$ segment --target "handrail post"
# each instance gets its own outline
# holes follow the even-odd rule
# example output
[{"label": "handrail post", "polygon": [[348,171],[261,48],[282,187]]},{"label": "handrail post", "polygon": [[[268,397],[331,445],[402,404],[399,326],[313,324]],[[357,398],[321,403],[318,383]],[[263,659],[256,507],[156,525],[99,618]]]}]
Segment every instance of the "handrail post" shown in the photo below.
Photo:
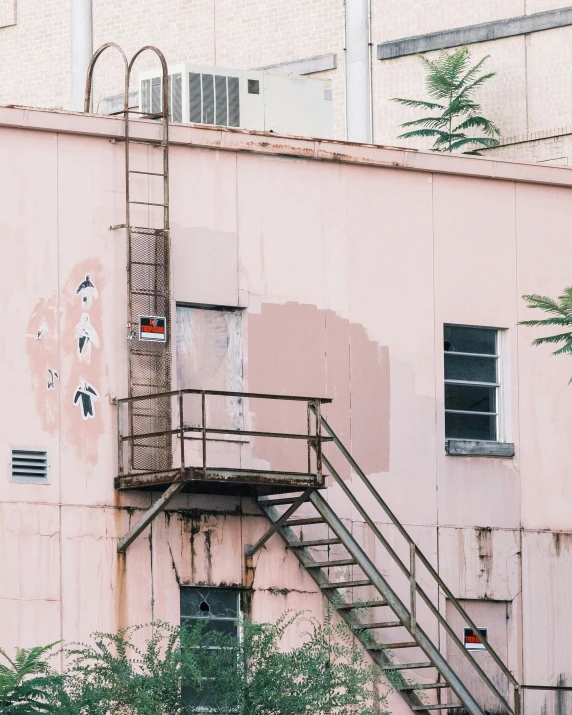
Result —
[{"label": "handrail post", "polygon": [[514,685],[514,709],[515,715],[522,715],[522,691],[518,685]]},{"label": "handrail post", "polygon": [[185,468],[185,462],[184,439],[184,427],[183,404],[183,395],[180,391],[178,396],[179,418],[180,442],[181,469],[184,470]]},{"label": "handrail post", "polygon": [[311,407],[312,403],[308,401],[307,406],[307,430],[308,438],[307,442],[308,458],[308,474],[310,474],[312,470],[311,465],[312,464],[311,455],[312,450],[311,443]]},{"label": "handrail post", "polygon": [[317,480],[321,483],[323,466],[322,463],[322,455],[321,432],[321,405],[319,400],[315,400],[314,409],[316,421],[316,465]]},{"label": "handrail post", "polygon": [[121,402],[117,402],[118,412],[118,472],[120,475],[124,473],[124,464],[123,441],[123,406]]},{"label": "handrail post", "polygon": [[207,438],[206,425],[206,394],[203,390],[201,394],[202,396],[202,446],[203,468],[206,472],[207,453],[206,436]]},{"label": "handrail post", "polygon": [[416,626],[416,594],[417,590],[416,577],[416,564],[415,560],[416,556],[416,545],[412,540],[409,544],[410,548],[410,618],[411,634],[415,636]]}]

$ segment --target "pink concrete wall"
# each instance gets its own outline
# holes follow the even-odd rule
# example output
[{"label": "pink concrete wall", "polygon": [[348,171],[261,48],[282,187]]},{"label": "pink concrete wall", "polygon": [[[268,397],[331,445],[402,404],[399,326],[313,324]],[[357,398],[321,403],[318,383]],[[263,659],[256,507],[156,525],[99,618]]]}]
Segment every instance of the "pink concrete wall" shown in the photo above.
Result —
[{"label": "pink concrete wall", "polygon": [[[337,144],[176,126],[171,154],[171,211],[174,301],[244,307],[244,389],[334,397],[326,415],[399,518],[403,520],[459,598],[505,601],[513,608],[506,644],[510,667],[528,682],[552,682],[572,668],[571,630],[566,599],[571,573],[565,532],[571,531],[567,444],[572,408],[566,386],[571,371],[569,360],[548,360],[549,349],[531,349],[532,331],[515,326],[526,314],[520,295],[529,291],[556,295],[567,283],[572,250],[568,228],[572,205],[572,176],[568,170]],[[6,330],[2,346],[5,404],[0,456],[8,466],[10,446],[38,446],[50,449],[51,485],[18,485],[0,479],[1,558],[0,602],[5,646],[86,637],[90,631],[161,618],[178,621],[178,583],[244,583],[243,547],[263,531],[266,523],[249,499],[183,496],[118,560],[115,543],[151,499],[148,493],[115,493],[116,431],[113,397],[126,395],[126,331],[125,236],[107,227],[124,219],[123,146],[108,140],[122,131],[118,120],[0,108],[0,194],[3,198],[0,237],[6,276],[0,287]],[[444,455],[442,326],[446,321],[508,329],[510,434],[517,453],[512,460]],[[286,608],[307,607],[320,614],[323,603],[312,582],[275,536],[258,558],[253,605],[255,618],[270,619]],[[75,328],[86,311],[100,338],[89,363],[78,361]],[[82,377],[98,389],[95,419],[83,420],[72,398]],[[75,290],[89,272],[99,292],[86,309]],[[240,448],[249,458],[264,459],[255,441]],[[54,390],[46,390],[47,367],[60,371]],[[343,513],[356,533],[361,529],[354,513]],[[157,128],[141,122],[134,131],[147,135]],[[266,457],[273,463],[290,456],[275,450]],[[189,541],[193,519],[200,525],[194,545]],[[545,590],[537,573],[556,585]],[[204,534],[209,532],[211,555],[207,558]],[[248,419],[263,419],[261,409]]]}]

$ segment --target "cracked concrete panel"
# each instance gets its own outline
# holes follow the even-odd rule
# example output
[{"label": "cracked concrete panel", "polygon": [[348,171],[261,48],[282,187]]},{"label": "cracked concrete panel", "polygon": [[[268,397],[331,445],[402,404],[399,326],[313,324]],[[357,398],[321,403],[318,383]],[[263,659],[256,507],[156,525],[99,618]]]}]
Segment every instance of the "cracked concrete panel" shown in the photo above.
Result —
[{"label": "cracked concrete panel", "polygon": [[[54,506],[31,504],[6,504],[0,504],[0,571],[2,575],[0,582],[0,599],[21,599],[25,601],[60,601],[59,526],[59,508]],[[29,578],[28,574],[34,574],[34,578]]]},{"label": "cracked concrete panel", "polygon": [[457,598],[512,601],[519,594],[519,565],[520,555],[518,531],[483,527],[465,528],[439,527],[440,575]]},{"label": "cracked concrete panel", "polygon": [[[524,672],[524,683],[556,685],[564,678],[567,685],[572,685],[570,675],[572,660],[572,623],[570,616],[572,609],[572,533],[523,532],[523,573],[522,578],[523,600],[523,634],[525,649]],[[549,709],[545,712],[559,712]]]},{"label": "cracked concrete panel", "polygon": [[[503,661],[507,662],[509,655],[509,640],[515,624],[509,603],[501,601],[462,600],[461,605],[478,628],[487,628],[487,638],[491,645]],[[448,635],[446,641],[446,653],[448,661],[460,676],[486,713],[500,713],[505,711],[498,700],[484,683],[456,644]],[[486,651],[475,650],[470,653],[503,697],[510,701],[508,680]],[[446,601],[446,617],[459,639],[463,642],[465,623],[450,601]],[[449,702],[460,702],[453,695]]]},{"label": "cracked concrete panel", "polygon": [[62,636],[68,640],[86,640],[93,631],[109,631],[130,625],[146,623],[152,620],[151,610],[152,588],[148,531],[144,532],[130,547],[126,555],[117,555],[117,539],[125,534],[142,512],[138,510],[129,511],[110,508],[73,507],[62,507],[62,531],[61,562],[67,576],[63,583],[62,598]]},{"label": "cracked concrete panel", "polygon": [[[173,582],[172,572],[178,585],[234,585],[242,583],[242,571],[243,555],[241,531],[242,516],[196,514],[190,509],[188,512],[169,512],[161,516],[156,522],[156,531],[155,547],[157,552],[153,567],[158,569],[158,574],[164,573],[167,580]],[[159,574],[158,583],[163,582]]]}]

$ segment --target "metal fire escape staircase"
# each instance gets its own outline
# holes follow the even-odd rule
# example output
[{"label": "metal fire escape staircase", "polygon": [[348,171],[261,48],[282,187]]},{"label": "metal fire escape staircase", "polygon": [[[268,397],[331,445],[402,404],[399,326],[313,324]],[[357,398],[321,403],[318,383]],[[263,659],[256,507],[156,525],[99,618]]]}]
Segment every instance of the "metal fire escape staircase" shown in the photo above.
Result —
[{"label": "metal fire escape staircase", "polygon": [[[344,620],[414,712],[428,714],[434,711],[450,711],[455,714],[485,715],[491,711],[479,703],[474,691],[487,692],[487,702],[494,700],[494,713],[521,714],[521,690],[518,682],[491,646],[480,634],[477,627],[342,443],[324,418],[319,415],[321,427],[333,442],[333,453],[351,468],[366,499],[359,499],[333,465],[334,458],[322,455],[323,464],[331,476],[332,484],[323,497],[319,490],[311,489],[284,497],[261,496],[257,501],[273,525],[255,545],[245,547],[248,567],[254,568],[254,555],[274,533],[279,533],[319,587],[332,606]],[[496,667],[494,677],[488,676],[437,607],[435,595],[428,594],[429,589],[447,599],[481,642]],[[438,643],[439,637],[429,636],[429,630],[448,636],[448,652],[452,646],[465,657],[472,672],[467,685],[466,668],[460,673],[451,666]],[[332,498],[338,503],[343,499],[343,514],[355,513],[355,520],[362,520],[365,531],[359,539],[350,532],[347,520],[342,520],[330,504]],[[385,516],[401,543],[392,545],[371,515],[372,507]],[[389,561],[394,563],[403,580],[399,596],[397,584],[389,582]],[[301,517],[293,514],[306,504],[312,511]],[[430,677],[424,683],[406,679],[421,676],[422,672]]]},{"label": "metal fire escape staircase", "polygon": [[[306,399],[315,419],[315,431],[306,435],[239,430],[242,436],[305,439],[308,446],[308,473],[250,472],[243,470],[211,470],[207,463],[207,434],[219,433],[230,434],[238,430],[212,428],[207,425],[206,396],[236,396],[240,394],[191,390],[171,391],[170,255],[168,157],[169,90],[167,65],[161,52],[153,47],[142,47],[129,62],[120,47],[110,42],[96,50],[88,70],[85,111],[90,111],[93,69],[98,58],[109,46],[118,49],[125,61],[124,136],[116,140],[125,142],[126,222],[109,228],[126,230],[127,254],[129,374],[129,397],[117,401],[119,469],[117,488],[167,487],[164,493],[117,544],[122,553],[181,490],[188,487],[194,479],[229,480],[229,471],[237,472],[232,478],[258,495],[258,503],[273,525],[255,545],[246,548],[247,567],[254,569],[254,556],[273,534],[279,533],[327,598],[389,678],[413,712],[428,715],[434,711],[487,715],[488,709],[478,703],[474,690],[485,691],[495,702],[495,711],[513,715],[521,714],[521,687],[409,535],[320,413],[320,404],[331,400]],[[161,112],[151,114],[128,109],[129,80],[134,61],[145,49],[157,53],[163,69]],[[440,599],[447,599],[482,644],[498,670],[493,681],[462,642],[439,608]],[[137,329],[140,315],[165,317],[166,341],[154,343],[140,340]],[[140,138],[131,130],[130,115],[134,113],[141,118],[161,120],[159,139]],[[186,393],[200,393],[202,400],[202,424],[193,427],[184,421],[183,406]],[[472,673],[469,681],[451,665],[439,644],[442,636],[466,658]],[[202,463],[197,467],[186,463],[185,442],[199,434],[202,441]],[[360,499],[334,466],[334,454],[348,465],[366,497]],[[372,504],[402,541],[394,546],[371,514]],[[360,515],[365,533],[359,539],[337,513]],[[322,464],[328,469],[332,483],[324,499]],[[282,399],[278,396],[240,393],[241,398]],[[174,464],[173,440],[179,440],[180,460]],[[316,452],[316,473],[311,472],[310,450]],[[420,672],[431,676],[426,682],[416,682],[402,676],[422,678]],[[345,501],[338,511],[331,506],[332,499]],[[293,516],[299,509],[311,508],[313,513]],[[323,453],[322,442],[330,445],[328,455]],[[392,561],[398,567],[394,573],[388,567]],[[285,496],[267,492],[295,492]],[[338,579],[341,570],[351,574]]]}]

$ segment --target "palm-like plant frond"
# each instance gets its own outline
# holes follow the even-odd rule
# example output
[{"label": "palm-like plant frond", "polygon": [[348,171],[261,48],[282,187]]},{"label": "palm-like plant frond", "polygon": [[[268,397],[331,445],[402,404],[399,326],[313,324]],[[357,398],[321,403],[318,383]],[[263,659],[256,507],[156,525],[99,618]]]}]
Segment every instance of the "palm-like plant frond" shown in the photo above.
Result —
[{"label": "palm-like plant frond", "polygon": [[[550,316],[545,318],[520,321],[519,325],[530,327],[572,327],[572,286],[565,288],[562,294],[556,299],[536,294],[529,294],[523,296],[528,308],[540,310]],[[552,355],[572,354],[572,331],[539,337],[533,340],[531,344],[536,346],[545,344],[552,345],[563,344],[559,348],[553,351]]]},{"label": "palm-like plant frond", "polygon": [[[468,149],[463,153],[472,154],[477,153],[478,148],[490,148],[499,145],[500,130],[494,123],[482,116],[480,105],[472,99],[472,94],[487,81],[495,76],[495,72],[481,73],[488,56],[482,59],[471,67],[470,52],[464,46],[451,53],[442,51],[436,60],[432,61],[422,55],[418,55],[426,71],[426,92],[433,101],[394,98],[390,100],[412,108],[420,108],[440,113],[435,116],[428,116],[401,124],[401,128],[420,127],[402,134],[397,138],[436,137],[431,150],[441,152],[450,152],[464,148]],[[465,132],[472,129],[482,130],[486,137],[468,136]]]},{"label": "palm-like plant frond", "polygon": [[59,675],[53,672],[46,659],[57,643],[53,643],[47,646],[28,649],[18,648],[14,658],[10,658],[4,650],[0,649],[0,712],[4,715],[49,715],[56,712],[56,708],[52,703],[52,694],[58,686],[61,679]]}]

